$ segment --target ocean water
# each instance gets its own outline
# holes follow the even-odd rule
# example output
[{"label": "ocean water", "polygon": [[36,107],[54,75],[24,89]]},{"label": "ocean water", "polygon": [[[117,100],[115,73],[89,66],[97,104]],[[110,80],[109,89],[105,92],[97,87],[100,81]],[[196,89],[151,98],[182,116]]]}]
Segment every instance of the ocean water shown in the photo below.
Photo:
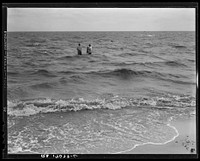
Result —
[{"label": "ocean water", "polygon": [[[102,154],[119,153],[130,150],[139,145],[150,143],[155,144],[163,144],[172,140],[178,135],[178,131],[170,125],[170,119],[180,117],[186,118],[195,113],[196,107],[196,81],[195,32],[8,32],[7,39],[7,77],[8,153],[12,154],[17,153],[37,153]],[[78,43],[81,43],[83,48],[83,55],[77,55],[76,47]],[[86,47],[91,43],[93,47],[93,55],[86,55]]]}]

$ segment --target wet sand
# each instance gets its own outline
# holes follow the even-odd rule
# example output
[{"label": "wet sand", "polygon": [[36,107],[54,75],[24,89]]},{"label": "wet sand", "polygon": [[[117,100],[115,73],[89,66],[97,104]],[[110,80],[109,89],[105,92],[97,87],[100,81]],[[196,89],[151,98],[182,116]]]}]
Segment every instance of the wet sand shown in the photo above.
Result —
[{"label": "wet sand", "polygon": [[148,144],[138,146],[135,148],[129,151],[121,153],[122,154],[196,154],[196,118],[194,115],[189,118],[185,119],[186,118],[181,118],[174,120],[172,120],[169,125],[175,127],[179,134],[175,139],[165,144],[160,145]]}]

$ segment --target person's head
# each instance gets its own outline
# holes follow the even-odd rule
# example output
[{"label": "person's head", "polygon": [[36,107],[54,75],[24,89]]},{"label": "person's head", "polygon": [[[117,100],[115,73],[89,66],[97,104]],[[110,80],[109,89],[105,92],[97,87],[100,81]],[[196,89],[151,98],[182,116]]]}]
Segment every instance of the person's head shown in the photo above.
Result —
[{"label": "person's head", "polygon": [[78,45],[80,46],[82,44],[79,43]]},{"label": "person's head", "polygon": [[91,46],[91,44],[88,45]]}]

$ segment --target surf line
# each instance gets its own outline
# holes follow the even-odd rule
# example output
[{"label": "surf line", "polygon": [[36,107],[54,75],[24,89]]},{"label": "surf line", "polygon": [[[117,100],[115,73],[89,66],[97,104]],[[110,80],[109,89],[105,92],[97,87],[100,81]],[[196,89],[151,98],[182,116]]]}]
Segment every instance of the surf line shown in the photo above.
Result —
[{"label": "surf line", "polygon": [[[130,151],[134,149],[138,146],[149,144],[158,145],[163,145],[168,143],[174,140],[175,140],[175,138],[179,136],[179,132],[178,131],[174,126],[170,125],[170,123],[167,123],[167,127],[168,126],[174,129],[176,133],[176,135],[171,139],[163,143],[156,143],[150,142],[139,144],[134,145],[131,149],[126,150],[114,153],[110,153],[113,154],[118,154]],[[169,118],[168,122],[172,121],[173,120],[173,116]]]}]

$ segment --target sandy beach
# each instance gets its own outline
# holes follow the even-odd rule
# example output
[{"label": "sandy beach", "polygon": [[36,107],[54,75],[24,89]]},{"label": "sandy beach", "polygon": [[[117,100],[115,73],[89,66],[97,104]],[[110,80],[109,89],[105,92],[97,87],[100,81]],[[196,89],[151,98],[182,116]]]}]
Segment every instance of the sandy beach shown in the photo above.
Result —
[{"label": "sandy beach", "polygon": [[135,148],[129,151],[120,154],[196,154],[196,118],[194,115],[189,118],[185,119],[180,118],[175,120],[173,120],[170,122],[170,126],[172,126],[176,128],[179,134],[175,139],[165,144],[159,145],[149,144],[138,146]]}]

